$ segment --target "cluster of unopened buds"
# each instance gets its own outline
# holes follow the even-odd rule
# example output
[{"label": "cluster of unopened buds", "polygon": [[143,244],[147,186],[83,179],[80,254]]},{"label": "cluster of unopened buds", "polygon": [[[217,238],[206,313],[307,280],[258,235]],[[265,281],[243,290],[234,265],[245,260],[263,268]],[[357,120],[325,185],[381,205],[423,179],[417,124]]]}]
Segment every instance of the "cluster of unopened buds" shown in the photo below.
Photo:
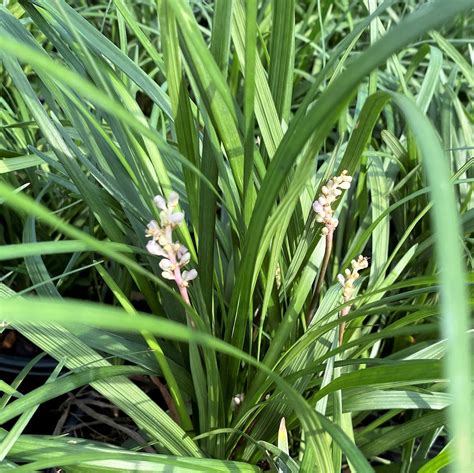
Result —
[{"label": "cluster of unopened buds", "polygon": [[[344,271],[344,274],[338,274],[337,278],[343,289],[343,294],[344,302],[348,302],[352,299],[355,291],[354,284],[356,280],[360,277],[359,271],[368,267],[368,258],[361,255],[358,258],[351,261],[352,270],[348,268]],[[343,320],[340,325],[339,336],[339,345],[342,346],[346,324]],[[341,314],[342,317],[347,316],[350,310],[350,306],[347,306],[342,309]]]},{"label": "cluster of unopened buds", "polygon": [[344,272],[344,274],[338,274],[337,278],[339,282],[343,288],[343,296],[345,302],[351,300],[355,290],[354,286],[354,282],[360,277],[359,271],[368,267],[368,258],[360,255],[357,260],[352,260],[351,262],[352,270],[347,268]]},{"label": "cluster of unopened buds", "polygon": [[165,279],[174,280],[180,289],[188,287],[190,281],[197,277],[197,271],[193,269],[181,272],[181,268],[185,266],[190,261],[191,257],[187,248],[179,242],[173,242],[173,231],[184,219],[184,214],[177,209],[179,198],[177,192],[170,192],[167,202],[163,197],[159,195],[154,198],[154,203],[160,211],[159,217],[160,221],[153,220],[147,225],[146,236],[151,238],[146,247],[149,253],[164,258],[160,261],[159,265],[162,270],[162,275]]},{"label": "cluster of unopened buds", "polygon": [[334,231],[338,224],[338,220],[334,216],[334,210],[331,206],[341,194],[343,190],[349,189],[352,181],[352,176],[348,176],[348,170],[343,170],[340,176],[335,176],[328,181],[325,186],[322,187],[320,196],[318,198],[313,204],[313,209],[317,215],[316,219],[319,223],[323,223],[322,235],[326,235],[329,233]]},{"label": "cluster of unopened buds", "polygon": [[233,411],[237,410],[244,401],[244,394],[242,393],[238,393],[240,394],[237,394],[232,397],[231,406]]}]

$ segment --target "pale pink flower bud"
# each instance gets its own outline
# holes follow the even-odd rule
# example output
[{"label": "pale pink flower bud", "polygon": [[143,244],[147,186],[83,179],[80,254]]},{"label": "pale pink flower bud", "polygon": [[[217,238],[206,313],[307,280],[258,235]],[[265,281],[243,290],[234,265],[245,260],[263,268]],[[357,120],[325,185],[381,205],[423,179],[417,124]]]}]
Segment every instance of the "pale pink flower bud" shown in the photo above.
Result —
[{"label": "pale pink flower bud", "polygon": [[154,197],[154,202],[157,207],[162,210],[166,210],[167,207],[166,202],[163,196],[159,195],[158,195]]},{"label": "pale pink flower bud", "polygon": [[177,206],[179,201],[179,195],[175,191],[171,191],[168,198],[168,205],[171,209]]},{"label": "pale pink flower bud", "polygon": [[184,254],[187,253],[188,253],[188,249],[183,245],[177,243],[178,246],[176,250],[177,255],[178,259],[181,259]]},{"label": "pale pink flower bud", "polygon": [[159,264],[160,268],[165,271],[173,271],[175,266],[171,261],[165,258],[159,262]]},{"label": "pale pink flower bud", "polygon": [[145,236],[150,237],[151,237],[156,240],[159,236],[161,232],[161,228],[159,226],[157,221],[153,220],[148,223],[147,228],[145,235]]},{"label": "pale pink flower bud", "polygon": [[168,255],[167,254],[159,244],[154,240],[149,240],[146,246],[148,252],[153,255],[166,257]]},{"label": "pale pink flower bud", "polygon": [[162,233],[159,237],[158,242],[160,245],[164,247],[170,244],[170,242],[167,236],[167,235]]},{"label": "pale pink flower bud", "polygon": [[184,218],[184,213],[180,212],[173,213],[167,210],[165,210],[160,212],[160,218],[161,224],[163,227],[172,226],[172,227],[176,226],[182,222]]},{"label": "pale pink flower bud", "polygon": [[168,214],[168,218],[171,224],[177,225],[181,223],[184,219],[184,213],[182,212],[175,212],[177,213]]},{"label": "pale pink flower bud", "polygon": [[167,279],[168,280],[175,280],[175,278],[174,274],[168,271],[163,271],[161,274],[163,278]]},{"label": "pale pink flower bud", "polygon": [[186,253],[180,257],[179,260],[180,265],[183,266],[190,262],[191,257],[190,253]]},{"label": "pale pink flower bud", "polygon": [[188,271],[183,271],[183,281],[182,283],[184,287],[187,287],[189,282],[197,278],[197,271],[194,269],[192,269]]},{"label": "pale pink flower bud", "polygon": [[185,271],[183,272],[183,276],[186,280],[190,281],[196,278],[198,274],[198,273],[196,269],[192,269],[189,271]]},{"label": "pale pink flower bud", "polygon": [[323,206],[319,200],[316,200],[313,204],[313,210],[318,214],[322,214],[324,213]]}]

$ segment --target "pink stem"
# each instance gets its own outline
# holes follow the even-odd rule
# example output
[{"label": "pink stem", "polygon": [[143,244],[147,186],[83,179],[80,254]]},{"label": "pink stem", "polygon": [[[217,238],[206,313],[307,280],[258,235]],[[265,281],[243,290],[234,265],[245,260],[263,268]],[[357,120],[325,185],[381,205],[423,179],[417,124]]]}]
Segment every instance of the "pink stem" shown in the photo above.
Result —
[{"label": "pink stem", "polygon": [[184,301],[190,306],[190,301],[187,289],[183,284],[183,280],[181,272],[181,269],[177,263],[176,256],[172,251],[168,251],[168,257],[169,261],[175,266],[174,272],[175,281],[177,285],[181,295]]},{"label": "pink stem", "polygon": [[190,301],[187,289],[187,287],[183,286],[182,283],[183,281],[180,269],[181,268],[177,267],[174,272],[175,278],[175,280],[179,289],[181,295],[184,301],[189,305],[190,305]]},{"label": "pink stem", "polygon": [[[174,253],[170,251],[168,254],[168,258],[171,263],[176,266],[173,272],[175,281],[178,287],[181,296],[187,305],[191,305],[189,296],[187,288],[183,283],[183,277],[182,279],[181,269],[177,263],[176,257]],[[195,328],[195,323],[191,318],[187,317],[188,320],[192,328]]]},{"label": "pink stem", "polygon": [[[345,333],[345,328],[346,324],[345,321],[342,321],[340,325],[339,338],[339,346],[341,346],[343,341],[344,331]],[[350,311],[350,306],[346,306],[348,307],[344,307],[341,311],[341,317],[344,317],[348,315]],[[347,302],[346,300],[343,302]]]}]

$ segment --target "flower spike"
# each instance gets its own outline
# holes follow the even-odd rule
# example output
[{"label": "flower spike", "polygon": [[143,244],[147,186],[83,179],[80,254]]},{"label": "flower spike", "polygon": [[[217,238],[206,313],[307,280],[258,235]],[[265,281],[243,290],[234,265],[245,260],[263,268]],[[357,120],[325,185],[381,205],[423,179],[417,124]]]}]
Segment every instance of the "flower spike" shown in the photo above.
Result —
[{"label": "flower spike", "polygon": [[[359,271],[368,267],[368,258],[360,255],[357,260],[352,260],[351,262],[352,272],[349,268],[345,269],[344,274],[338,274],[337,278],[343,289],[343,294],[344,302],[346,303],[352,299],[355,292],[354,283],[360,276]],[[340,323],[339,340],[339,345],[342,345],[345,329],[345,323],[344,321]],[[341,310],[341,316],[344,317],[348,315],[350,311],[350,306],[348,305]]]},{"label": "flower spike", "polygon": [[340,176],[335,176],[326,183],[321,189],[321,193],[317,200],[313,204],[313,209],[317,215],[316,220],[320,223],[325,223],[321,234],[326,235],[337,227],[339,221],[334,216],[334,210],[331,206],[342,193],[342,190],[349,190],[353,177],[348,175],[348,170],[343,170]]},{"label": "flower spike", "polygon": [[325,251],[321,267],[310,304],[307,319],[309,325],[314,315],[331,254],[332,250],[334,232],[339,222],[334,216],[334,211],[332,205],[342,193],[342,190],[349,190],[353,177],[348,175],[348,170],[343,170],[340,176],[335,176],[328,181],[321,189],[321,193],[318,198],[313,204],[313,209],[317,214],[316,218],[317,222],[325,224],[324,225],[320,234],[325,237]]},{"label": "flower spike", "polygon": [[184,213],[176,210],[179,200],[179,195],[174,191],[169,194],[168,201],[161,195],[154,196],[154,202],[156,206],[160,211],[160,221],[152,220],[147,226],[145,236],[152,238],[148,242],[146,246],[149,253],[164,258],[160,261],[159,265],[162,270],[161,276],[166,279],[175,281],[185,301],[189,303],[189,300],[186,289],[191,281],[197,277],[197,271],[194,269],[181,273],[181,268],[190,262],[191,256],[187,248],[179,242],[173,242],[173,237],[172,232],[184,219]]},{"label": "flower spike", "polygon": [[338,274],[337,277],[338,281],[343,288],[343,294],[345,303],[346,302],[353,298],[352,297],[354,293],[354,283],[360,276],[359,271],[368,267],[368,258],[360,255],[357,260],[351,260],[352,272],[349,268],[345,270],[344,274]]}]

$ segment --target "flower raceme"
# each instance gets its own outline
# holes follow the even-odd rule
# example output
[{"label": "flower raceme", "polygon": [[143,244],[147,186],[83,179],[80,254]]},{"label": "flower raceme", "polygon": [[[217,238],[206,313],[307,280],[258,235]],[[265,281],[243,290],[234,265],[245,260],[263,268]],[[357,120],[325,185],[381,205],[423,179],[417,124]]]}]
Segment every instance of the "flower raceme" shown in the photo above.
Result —
[{"label": "flower raceme", "polygon": [[348,170],[343,170],[340,176],[335,176],[328,181],[321,189],[321,193],[317,200],[313,203],[313,209],[317,214],[316,218],[317,222],[324,224],[321,233],[325,238],[325,251],[321,267],[310,304],[307,319],[309,325],[314,315],[328,265],[332,250],[333,242],[333,235],[339,221],[334,217],[334,211],[332,205],[342,193],[342,190],[349,190],[353,177],[348,175]]},{"label": "flower raceme", "polygon": [[343,190],[349,189],[352,181],[352,176],[348,176],[348,170],[343,170],[340,176],[335,176],[328,181],[325,186],[322,187],[320,196],[318,198],[313,204],[313,209],[317,215],[316,220],[325,225],[322,230],[322,234],[326,235],[335,229],[338,224],[338,220],[334,216],[334,210],[331,206],[341,194]]},{"label": "flower raceme", "polygon": [[160,211],[159,218],[160,221],[153,220],[147,225],[146,236],[151,237],[146,246],[149,253],[163,258],[159,264],[162,271],[161,275],[166,279],[170,280],[174,280],[180,289],[188,287],[190,281],[197,277],[197,271],[193,269],[181,272],[181,268],[188,264],[191,258],[190,254],[185,246],[178,242],[174,242],[172,232],[184,219],[184,213],[177,210],[179,199],[177,192],[171,192],[167,201],[163,197],[159,195],[154,198],[154,203]]},{"label": "flower raceme", "polygon": [[352,271],[348,268],[344,271],[344,275],[342,274],[338,274],[337,278],[339,282],[343,288],[343,295],[345,303],[346,302],[353,298],[352,297],[354,293],[354,283],[360,276],[359,271],[368,267],[368,258],[360,255],[357,260],[351,260]]},{"label": "flower raceme", "polygon": [[[344,274],[338,274],[337,278],[343,289],[343,294],[344,302],[350,301],[353,297],[355,289],[354,287],[354,283],[360,276],[359,271],[368,267],[368,258],[360,255],[357,260],[352,260],[351,262],[352,270],[347,268],[344,272]],[[343,320],[340,325],[339,336],[339,346],[342,346],[346,324]],[[350,306],[345,306],[341,312],[341,317],[343,318],[349,314],[350,310]]]}]

